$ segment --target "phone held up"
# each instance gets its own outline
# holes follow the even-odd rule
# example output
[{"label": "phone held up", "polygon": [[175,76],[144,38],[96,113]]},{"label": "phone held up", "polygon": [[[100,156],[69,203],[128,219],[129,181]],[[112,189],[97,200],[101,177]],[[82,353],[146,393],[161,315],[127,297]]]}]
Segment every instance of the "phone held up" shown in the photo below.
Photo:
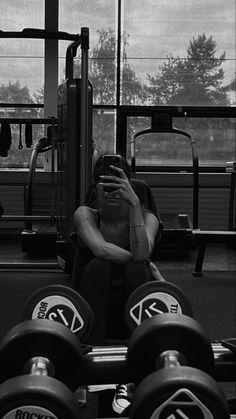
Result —
[{"label": "phone held up", "polygon": [[[102,174],[106,176],[120,176],[109,166],[115,166],[121,168],[122,168],[122,163],[121,156],[119,155],[113,155],[107,154],[102,156]],[[114,191],[115,188],[108,187],[104,186],[103,188],[104,192],[110,192]],[[104,179],[103,182],[104,183],[109,182],[109,181]]]}]

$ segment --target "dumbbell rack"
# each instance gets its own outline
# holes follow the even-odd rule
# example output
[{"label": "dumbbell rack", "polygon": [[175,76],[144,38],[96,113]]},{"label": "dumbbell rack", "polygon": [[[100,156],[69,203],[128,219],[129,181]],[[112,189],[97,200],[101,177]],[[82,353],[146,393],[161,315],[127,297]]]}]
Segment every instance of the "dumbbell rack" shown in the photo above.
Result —
[{"label": "dumbbell rack", "polygon": [[[126,323],[130,333],[129,338],[124,344],[109,346],[93,346],[89,344],[93,328],[94,318],[91,309],[79,294],[67,287],[57,285],[44,288],[34,293],[28,301],[22,314],[22,321],[7,332],[0,345],[0,388],[0,414],[15,412],[19,408],[22,412],[39,411],[41,415],[47,409],[57,417],[56,412],[60,412],[59,417],[77,419],[79,406],[85,406],[87,395],[89,405],[90,393],[116,387],[116,383],[134,383],[136,387],[131,402],[129,413],[132,419],[143,418],[143,413],[146,419],[157,412],[174,412],[178,410],[188,417],[193,403],[197,410],[203,413],[208,412],[207,418],[228,419],[229,407],[222,391],[217,382],[234,382],[236,361],[235,348],[235,339],[225,339],[211,343],[201,325],[189,315],[167,312],[145,318],[138,316],[140,322],[134,327]],[[153,288],[149,292],[149,307],[153,307]],[[100,394],[105,403],[104,407],[112,405],[106,398],[106,394]],[[127,302],[130,315],[135,304],[132,298],[131,307]],[[28,397],[34,400],[33,406],[27,404]],[[106,415],[103,408],[99,409],[99,416]],[[141,294],[138,298],[146,301],[145,295]],[[67,410],[68,414],[63,416],[61,409]],[[170,297],[170,286],[166,284]],[[179,404],[176,409],[176,396]],[[126,309],[123,316],[127,317]]]}]

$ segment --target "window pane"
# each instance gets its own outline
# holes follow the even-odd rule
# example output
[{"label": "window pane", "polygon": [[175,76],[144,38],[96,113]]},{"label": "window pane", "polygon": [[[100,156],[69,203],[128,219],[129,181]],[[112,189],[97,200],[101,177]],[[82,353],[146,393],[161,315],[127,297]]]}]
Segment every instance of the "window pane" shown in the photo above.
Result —
[{"label": "window pane", "polygon": [[[93,84],[94,100],[94,104],[115,104],[116,78],[116,65],[115,61],[116,53],[116,2],[109,0],[100,1],[100,0],[85,2],[81,0],[80,1],[62,0],[59,4],[59,26],[60,30],[75,34],[80,32],[82,26],[89,27],[90,38],[89,61],[89,78]],[[65,56],[68,42],[59,41],[59,80],[65,80]],[[81,50],[79,46],[77,54],[79,58],[74,60],[75,67],[74,74],[77,78],[80,74],[80,62]]]},{"label": "window pane", "polygon": [[[19,83],[17,87],[21,88],[26,87],[29,91],[30,99],[22,95],[23,91],[13,96],[9,89],[8,94],[3,95],[2,91],[0,90],[0,101],[5,102],[26,103],[26,101],[31,102],[34,94],[44,85],[44,40],[34,39],[0,38],[0,87],[9,85]],[[20,31],[24,28],[30,27],[44,29],[44,0],[11,0],[10,2],[6,0],[1,0],[0,27],[2,31]]]},{"label": "window pane", "polygon": [[1,0],[1,7],[0,24],[1,30],[6,31],[20,31],[24,28],[30,27],[31,28],[35,28],[44,29],[44,0]]},{"label": "window pane", "polygon": [[236,119],[218,118],[188,118],[186,121],[180,118],[176,118],[173,123],[177,128],[185,130],[191,134],[196,143],[199,159],[199,164],[202,166],[221,166],[225,167],[226,162],[236,160]]},{"label": "window pane", "polygon": [[11,56],[13,57],[6,57],[0,60],[0,102],[15,103],[38,103],[37,97],[39,93],[40,89],[42,89],[44,85],[44,57],[21,57],[19,58]]},{"label": "window pane", "polygon": [[[187,105],[202,105],[206,106],[217,105],[236,105],[235,78],[235,0],[229,0],[225,3],[213,0],[208,1],[182,0],[175,0],[167,2],[166,0],[148,0],[144,2],[140,0],[124,1],[123,22],[123,51],[124,63],[132,74],[129,81],[129,91],[136,90],[136,103],[143,99],[143,104],[168,105],[176,104]],[[127,91],[127,77],[123,76],[123,91]],[[122,104],[130,104],[124,93],[122,97]],[[146,97],[142,93],[146,88]],[[140,87],[136,84],[140,81]]]}]

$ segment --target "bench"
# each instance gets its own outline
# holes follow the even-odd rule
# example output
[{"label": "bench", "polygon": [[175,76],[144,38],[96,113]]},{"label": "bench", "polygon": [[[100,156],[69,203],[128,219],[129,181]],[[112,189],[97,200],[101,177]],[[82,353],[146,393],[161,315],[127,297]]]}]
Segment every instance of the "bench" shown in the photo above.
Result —
[{"label": "bench", "polygon": [[199,277],[203,276],[202,269],[206,247],[208,243],[236,243],[236,231],[211,231],[196,229],[197,230],[192,230],[193,238],[194,243],[197,245],[198,249],[197,257],[194,270],[192,273],[193,276]]}]

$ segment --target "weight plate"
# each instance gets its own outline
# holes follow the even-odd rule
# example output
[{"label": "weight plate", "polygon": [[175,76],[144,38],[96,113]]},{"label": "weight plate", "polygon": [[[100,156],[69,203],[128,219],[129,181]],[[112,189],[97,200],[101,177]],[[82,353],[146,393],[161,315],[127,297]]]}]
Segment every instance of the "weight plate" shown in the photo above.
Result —
[{"label": "weight plate", "polygon": [[188,367],[179,367],[177,368],[165,368],[151,374],[142,381],[136,390],[133,397],[129,413],[131,419],[163,419],[172,418],[211,419],[229,419],[229,410],[223,392],[214,379],[207,374],[194,368]]},{"label": "weight plate", "polygon": [[63,324],[69,328],[74,334],[76,334],[82,343],[86,343],[91,335],[94,322],[94,318],[92,310],[87,302],[74,290],[68,287],[60,285],[50,285],[52,286],[47,286],[35,292],[27,301],[22,314],[22,321],[32,319],[46,319],[55,321]]},{"label": "weight plate", "polygon": [[0,348],[0,381],[2,382],[12,377],[22,374],[24,366],[29,359],[40,356],[48,358],[53,364],[55,368],[55,378],[67,385],[70,389],[74,390],[79,386],[80,374],[82,366],[82,353],[79,341],[76,336],[71,333],[69,329],[62,324],[48,320],[34,320],[26,321],[17,325],[8,332],[3,339]]},{"label": "weight plate", "polygon": [[131,375],[135,382],[140,382],[146,376],[156,369],[156,362],[160,354],[167,350],[174,350],[180,352],[186,359],[187,365],[204,371],[209,374],[213,375],[214,371],[214,356],[211,344],[205,332],[199,323],[195,320],[185,315],[173,314],[166,313],[145,320],[140,326],[135,329],[128,342],[128,347],[127,360]]},{"label": "weight plate", "polygon": [[173,284],[168,282],[164,282],[150,281],[140,286],[132,293],[127,301],[125,308],[125,319],[128,329],[131,333],[138,326],[146,319],[163,313],[184,314],[193,318],[193,313],[191,305],[186,295],[180,288]]},{"label": "weight plate", "polygon": [[31,418],[54,419],[78,419],[79,415],[79,406],[71,390],[62,383],[50,377],[29,375],[25,375],[10,379],[0,385],[0,417],[4,419],[27,419]]}]

